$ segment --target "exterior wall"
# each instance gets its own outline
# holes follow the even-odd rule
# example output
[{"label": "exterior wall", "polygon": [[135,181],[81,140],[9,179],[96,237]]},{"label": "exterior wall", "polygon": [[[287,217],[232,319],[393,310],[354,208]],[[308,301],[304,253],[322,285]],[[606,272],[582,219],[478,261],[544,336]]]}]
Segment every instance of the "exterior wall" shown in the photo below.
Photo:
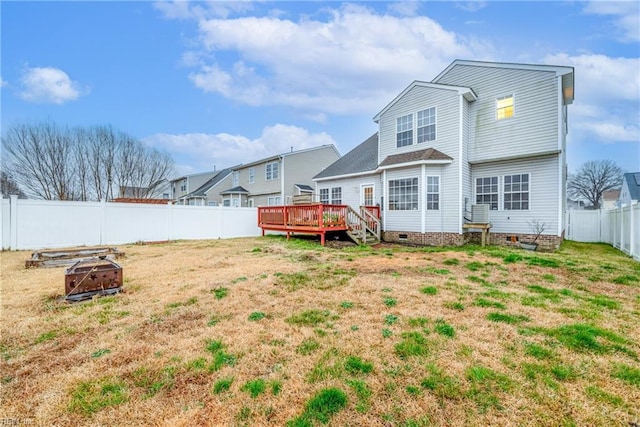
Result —
[{"label": "exterior wall", "polygon": [[284,194],[283,203],[290,203],[292,196],[297,194],[296,184],[314,185],[312,178],[328,166],[338,160],[340,156],[333,146],[329,145],[313,150],[304,150],[285,155],[283,160],[284,164]]},{"label": "exterior wall", "polygon": [[[245,207],[248,199],[253,199],[254,206],[267,206],[269,197],[281,196],[281,204],[287,203],[296,192],[295,184],[313,185],[312,177],[338,159],[339,155],[332,145],[327,145],[315,149],[303,150],[297,152],[287,153],[275,158],[271,158],[262,162],[249,165],[236,169],[239,174],[238,184],[247,190],[250,194],[243,201]],[[277,179],[266,181],[266,164],[277,161],[279,174]],[[254,168],[255,174],[255,183],[249,183],[249,168]]]},{"label": "exterior wall", "polygon": [[204,205],[208,206],[210,202],[221,206],[223,203],[223,196],[219,193],[225,190],[231,188],[232,184],[232,175],[230,172],[225,178],[220,181],[206,192],[205,191],[205,196]]},{"label": "exterior wall", "polygon": [[[478,100],[471,104],[470,137],[470,161],[474,162],[500,159],[555,151],[560,149],[558,138],[560,98],[559,81],[554,72],[464,65],[457,65],[439,79],[438,83],[471,87],[478,96]],[[514,117],[496,121],[496,98],[509,95],[514,95]]]},{"label": "exterior wall", "polygon": [[[472,166],[472,183],[475,183],[476,178],[499,176],[499,191],[498,210],[489,210],[489,219],[492,224],[491,234],[499,233],[515,234],[532,232],[527,222],[535,218],[542,220],[548,226],[543,235],[561,236],[563,225],[558,223],[558,210],[562,207],[558,206],[559,189],[558,184],[558,165],[560,161],[560,156],[552,156],[513,161],[506,161]],[[503,175],[529,173],[529,210],[503,210]],[[475,203],[475,190],[471,203]]]},{"label": "exterior wall", "polygon": [[380,204],[382,195],[382,183],[380,174],[371,174],[357,177],[323,181],[317,182],[315,193],[319,198],[320,189],[329,189],[336,187],[341,187],[342,191],[342,203],[350,206],[357,211],[362,204],[361,199],[361,189],[363,185],[374,185],[374,204]]},{"label": "exterior wall", "polygon": [[[379,118],[379,153],[378,164],[390,155],[425,149],[432,147],[455,159],[458,155],[459,129],[459,101],[460,95],[456,91],[415,86],[393,105]],[[432,107],[436,107],[436,140],[397,148],[396,143],[396,118],[420,111]],[[416,124],[414,119],[414,135],[416,132]]]}]

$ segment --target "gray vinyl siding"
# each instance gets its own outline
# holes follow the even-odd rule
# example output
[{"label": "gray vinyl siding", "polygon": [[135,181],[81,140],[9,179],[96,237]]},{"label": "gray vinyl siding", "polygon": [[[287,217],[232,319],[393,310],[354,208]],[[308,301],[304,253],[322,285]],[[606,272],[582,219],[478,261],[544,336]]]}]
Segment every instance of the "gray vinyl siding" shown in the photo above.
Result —
[{"label": "gray vinyl siding", "polygon": [[[489,210],[489,219],[492,225],[491,232],[502,233],[517,233],[532,234],[527,221],[536,218],[545,222],[548,228],[543,234],[558,235],[561,230],[558,223],[559,213],[558,199],[559,195],[558,188],[558,176],[560,156],[550,156],[533,159],[490,163],[471,166],[473,189],[472,203],[475,203],[475,178],[499,176],[499,210]],[[529,196],[529,210],[503,210],[503,178],[506,175],[523,174],[528,172],[530,185]]]},{"label": "gray vinyl siding", "polygon": [[[439,79],[437,83],[468,86],[472,88],[479,98],[470,106],[470,150],[469,161],[474,162],[493,160],[555,151],[559,149],[558,135],[559,81],[553,72],[461,65],[457,65]],[[508,119],[496,120],[495,98],[514,95],[514,116]]]},{"label": "gray vinyl siding", "polygon": [[[459,98],[458,91],[415,86],[393,105],[379,118],[379,163],[389,155],[397,154],[429,148],[434,148],[453,158],[457,158],[459,135]],[[396,148],[396,118],[420,111],[432,107],[436,108],[436,140]],[[414,137],[417,131],[415,119],[413,125]]]},{"label": "gray vinyl siding", "polygon": [[333,146],[326,146],[318,149],[306,151],[285,155],[284,160],[284,183],[285,199],[283,203],[292,196],[296,194],[295,184],[301,184],[315,186],[312,178],[340,158]]},{"label": "gray vinyl siding", "polygon": [[208,181],[214,176],[215,176],[216,172],[209,172],[205,173],[198,174],[192,175],[187,176],[187,194],[194,191],[200,187]]},{"label": "gray vinyl siding", "polygon": [[316,190],[316,194],[320,194],[320,189],[329,189],[337,187],[341,187],[342,195],[342,204],[351,206],[354,210],[358,211],[361,204],[361,189],[362,185],[374,185],[374,204],[380,204],[381,202],[382,189],[381,176],[380,174],[371,174],[357,177],[332,180],[317,182]]}]

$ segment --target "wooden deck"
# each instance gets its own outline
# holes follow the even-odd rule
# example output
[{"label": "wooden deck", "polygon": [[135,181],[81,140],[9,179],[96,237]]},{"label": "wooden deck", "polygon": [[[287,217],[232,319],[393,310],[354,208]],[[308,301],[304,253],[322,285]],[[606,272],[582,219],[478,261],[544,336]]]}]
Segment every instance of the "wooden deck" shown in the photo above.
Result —
[{"label": "wooden deck", "polygon": [[[265,235],[265,230],[269,230],[286,232],[287,238],[293,233],[313,234],[320,235],[321,239],[321,245],[325,245],[325,236],[327,232],[342,231],[347,231],[351,230],[349,223],[348,217],[351,210],[349,206],[345,205],[321,204],[303,204],[299,205],[273,206],[258,207],[258,225],[262,230],[262,235]],[[372,207],[374,210],[373,214],[379,217],[379,211],[377,207]]]}]

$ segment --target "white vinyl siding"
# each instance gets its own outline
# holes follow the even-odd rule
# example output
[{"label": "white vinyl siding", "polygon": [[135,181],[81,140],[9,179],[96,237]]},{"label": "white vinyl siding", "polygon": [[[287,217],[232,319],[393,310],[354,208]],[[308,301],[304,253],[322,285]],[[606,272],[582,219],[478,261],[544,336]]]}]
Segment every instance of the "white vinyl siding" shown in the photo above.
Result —
[{"label": "white vinyl siding", "polygon": [[341,188],[341,204],[347,205],[351,206],[354,210],[359,211],[359,208],[362,203],[362,187],[365,186],[373,187],[373,195],[372,206],[379,205],[381,200],[382,185],[380,183],[381,175],[375,174],[337,180],[328,180],[317,183],[317,192],[322,199],[324,193],[327,201],[324,203],[329,203],[329,196],[331,189],[340,186]]},{"label": "white vinyl siding", "polygon": [[[489,219],[492,224],[491,233],[505,233],[524,234],[531,233],[527,222],[535,218],[544,221],[548,227],[546,233],[557,235],[562,229],[558,222],[560,208],[557,203],[559,194],[558,181],[558,164],[561,159],[557,156],[549,156],[533,159],[529,159],[517,161],[499,162],[472,166],[472,175],[475,183],[477,178],[491,176],[499,176],[499,210],[490,210]],[[508,176],[521,175],[525,172],[528,176],[528,191],[529,205],[528,210],[510,210],[504,209],[504,178]]]},{"label": "white vinyl siding", "polygon": [[[561,92],[558,87],[560,83],[554,72],[464,65],[458,65],[440,78],[437,83],[472,87],[479,97],[477,101],[470,103],[470,118],[469,161],[473,163],[484,161],[493,161],[535,154],[548,153],[558,150],[559,145],[558,134],[561,100]],[[514,116],[506,120],[496,120],[496,100],[507,95],[514,97]]]}]

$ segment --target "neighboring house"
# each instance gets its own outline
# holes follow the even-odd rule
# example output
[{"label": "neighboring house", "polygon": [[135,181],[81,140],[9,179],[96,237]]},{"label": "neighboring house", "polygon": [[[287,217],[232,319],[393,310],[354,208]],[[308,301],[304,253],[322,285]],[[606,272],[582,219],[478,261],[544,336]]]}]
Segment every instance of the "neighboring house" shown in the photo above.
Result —
[{"label": "neighboring house", "polygon": [[600,203],[601,209],[608,210],[615,208],[620,195],[620,189],[615,189],[617,190],[612,190],[604,191],[602,195],[602,199]]},{"label": "neighboring house", "polygon": [[222,204],[223,200],[220,194],[220,190],[227,187],[231,184],[232,168],[227,168],[216,172],[212,177],[199,187],[193,191],[179,198],[177,203],[185,205],[206,206],[217,206]]},{"label": "neighboring house", "polygon": [[118,198],[145,199],[143,198],[158,199],[163,199],[167,200],[170,199],[170,194],[171,186],[170,182],[165,179],[157,182],[149,187],[123,186],[119,186]]},{"label": "neighboring house", "polygon": [[618,206],[627,205],[634,201],[640,201],[640,172],[633,173],[625,173],[623,176],[622,186],[620,191],[620,195],[618,201]]},{"label": "neighboring house", "polygon": [[175,179],[170,182],[171,186],[171,198],[179,204],[183,204],[184,200],[181,200],[183,197],[199,188],[209,180],[219,173],[214,169],[213,171],[197,173],[196,174],[186,175]]},{"label": "neighboring house", "polygon": [[379,131],[313,178],[322,201],[333,203],[339,200],[356,208],[361,205],[381,205],[383,240],[439,245],[462,244],[466,238],[463,224],[471,219],[472,204],[489,205],[489,221],[492,225],[490,239],[495,244],[529,239],[533,233],[528,224],[533,218],[545,223],[546,229],[537,242],[544,246],[557,248],[563,237],[566,206],[566,157],[567,107],[574,99],[574,68],[570,67],[456,60],[431,82],[415,81],[374,117]]},{"label": "neighboring house", "polygon": [[289,204],[293,201],[293,197],[306,194],[312,194],[314,190],[312,177],[340,158],[339,154],[334,145],[330,144],[317,147],[284,153],[233,168],[231,187],[221,192],[225,206],[236,206],[247,207]]}]

